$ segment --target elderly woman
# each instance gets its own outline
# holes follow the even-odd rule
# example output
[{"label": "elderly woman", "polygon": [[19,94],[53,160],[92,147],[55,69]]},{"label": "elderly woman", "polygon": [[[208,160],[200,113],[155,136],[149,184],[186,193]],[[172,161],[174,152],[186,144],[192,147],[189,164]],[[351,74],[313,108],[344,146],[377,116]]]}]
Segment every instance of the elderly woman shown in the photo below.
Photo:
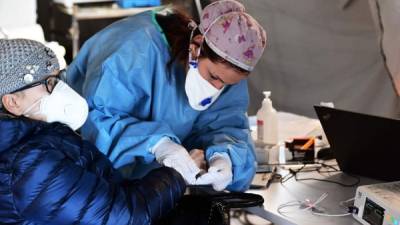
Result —
[{"label": "elderly woman", "polygon": [[181,175],[173,169],[165,167],[154,170],[140,180],[123,180],[118,172],[112,166],[111,162],[92,144],[83,140],[74,130],[79,128],[86,120],[88,109],[86,101],[62,81],[57,60],[53,52],[38,42],[23,39],[9,40],[0,39],[0,170],[0,224],[141,224],[151,224],[171,210],[185,190],[185,183]]}]

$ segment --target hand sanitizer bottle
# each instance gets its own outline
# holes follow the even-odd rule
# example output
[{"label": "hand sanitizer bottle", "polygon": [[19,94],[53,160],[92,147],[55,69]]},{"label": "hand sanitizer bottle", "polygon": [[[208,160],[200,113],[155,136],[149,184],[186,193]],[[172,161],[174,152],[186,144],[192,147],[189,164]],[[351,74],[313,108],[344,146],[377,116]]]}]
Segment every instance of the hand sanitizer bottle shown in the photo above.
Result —
[{"label": "hand sanitizer bottle", "polygon": [[268,145],[273,146],[278,144],[278,124],[277,111],[273,108],[271,99],[270,98],[271,93],[270,91],[266,91],[262,93],[264,93],[265,97],[262,103],[262,107],[258,110],[257,115],[257,140]]}]

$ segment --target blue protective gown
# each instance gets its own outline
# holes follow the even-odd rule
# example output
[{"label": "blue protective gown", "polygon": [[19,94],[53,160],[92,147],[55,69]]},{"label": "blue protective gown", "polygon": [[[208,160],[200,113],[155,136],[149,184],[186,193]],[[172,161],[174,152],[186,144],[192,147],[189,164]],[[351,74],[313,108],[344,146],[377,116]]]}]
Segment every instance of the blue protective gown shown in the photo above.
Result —
[{"label": "blue protective gown", "polygon": [[166,39],[155,19],[155,12],[149,11],[118,21],[96,34],[86,42],[68,69],[67,82],[88,100],[90,113],[87,121],[81,130],[83,137],[95,143],[102,152],[107,155],[117,168],[127,167],[134,168],[129,176],[135,177],[143,175],[147,170],[143,170],[143,164],[146,169],[152,168],[149,164],[154,163],[154,155],[148,152],[162,137],[169,137],[189,150],[195,148],[205,149],[207,161],[215,152],[224,152],[230,155],[233,166],[233,183],[228,186],[228,190],[241,191],[247,189],[255,173],[255,159],[254,148],[249,133],[249,127],[246,113],[248,105],[248,90],[246,81],[227,87],[216,102],[208,109],[204,111],[196,111],[190,107],[184,90],[185,70],[175,62],[170,70],[166,66],[170,58],[169,46]]}]

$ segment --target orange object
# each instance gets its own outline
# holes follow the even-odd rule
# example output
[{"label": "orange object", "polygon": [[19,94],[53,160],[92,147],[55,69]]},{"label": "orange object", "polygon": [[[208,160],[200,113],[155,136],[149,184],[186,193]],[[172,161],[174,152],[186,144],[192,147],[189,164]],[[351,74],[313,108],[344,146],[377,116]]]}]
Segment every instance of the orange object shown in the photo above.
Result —
[{"label": "orange object", "polygon": [[307,149],[313,144],[314,144],[314,138],[310,138],[300,149],[302,150],[306,150]]}]

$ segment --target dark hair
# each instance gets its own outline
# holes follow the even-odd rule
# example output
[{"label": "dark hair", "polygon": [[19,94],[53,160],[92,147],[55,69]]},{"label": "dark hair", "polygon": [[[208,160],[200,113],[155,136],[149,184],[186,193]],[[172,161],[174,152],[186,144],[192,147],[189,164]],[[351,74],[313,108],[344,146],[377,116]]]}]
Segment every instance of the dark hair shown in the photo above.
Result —
[{"label": "dark hair", "polygon": [[[188,52],[190,37],[192,30],[188,25],[192,19],[185,13],[181,9],[173,8],[172,13],[162,14],[156,14],[156,19],[165,34],[170,47],[171,54],[171,58],[167,65],[170,68],[173,62],[177,61],[179,63],[183,66],[187,65],[188,56]],[[227,61],[223,58],[217,54],[208,46],[206,42],[203,42],[200,57],[208,57],[211,61],[225,64],[231,67],[235,70],[241,73],[248,73],[249,71],[243,69]],[[193,37],[201,33],[197,28],[194,32]]]}]

